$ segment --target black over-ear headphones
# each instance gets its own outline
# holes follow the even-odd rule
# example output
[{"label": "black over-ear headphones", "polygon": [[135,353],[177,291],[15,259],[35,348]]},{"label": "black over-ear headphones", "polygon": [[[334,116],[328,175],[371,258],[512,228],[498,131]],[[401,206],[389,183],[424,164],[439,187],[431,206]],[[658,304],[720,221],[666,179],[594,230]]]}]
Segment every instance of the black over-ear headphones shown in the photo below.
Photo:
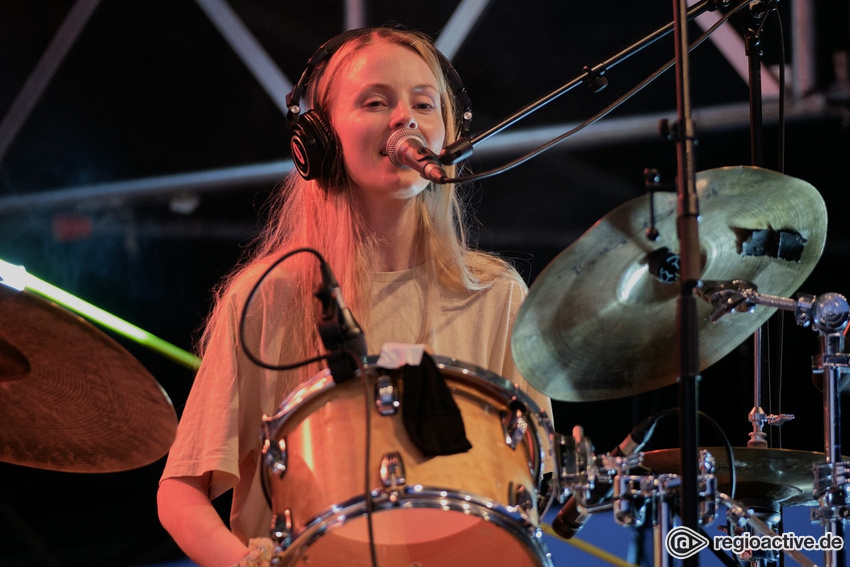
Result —
[{"label": "black over-ear headphones", "polygon": [[[330,179],[332,175],[332,168],[337,158],[338,149],[335,135],[326,114],[317,109],[312,109],[302,114],[300,104],[310,79],[315,69],[320,63],[328,58],[345,42],[352,37],[369,33],[375,28],[359,28],[344,32],[327,41],[311,56],[298,82],[286,97],[287,111],[287,123],[292,132],[290,143],[292,158],[296,168],[304,179]],[[458,73],[449,62],[439,51],[435,50],[439,58],[446,79],[454,95],[462,117],[461,136],[467,136],[470,130],[472,115],[470,99]]]}]

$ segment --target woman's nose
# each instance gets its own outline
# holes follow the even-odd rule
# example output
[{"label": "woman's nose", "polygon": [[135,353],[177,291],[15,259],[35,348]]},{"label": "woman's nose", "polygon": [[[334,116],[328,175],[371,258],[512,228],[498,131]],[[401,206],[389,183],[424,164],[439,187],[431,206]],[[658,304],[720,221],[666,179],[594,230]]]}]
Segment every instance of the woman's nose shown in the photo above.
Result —
[{"label": "woman's nose", "polygon": [[397,105],[392,118],[392,128],[409,128],[416,129],[418,125],[411,109],[405,104],[401,103]]}]

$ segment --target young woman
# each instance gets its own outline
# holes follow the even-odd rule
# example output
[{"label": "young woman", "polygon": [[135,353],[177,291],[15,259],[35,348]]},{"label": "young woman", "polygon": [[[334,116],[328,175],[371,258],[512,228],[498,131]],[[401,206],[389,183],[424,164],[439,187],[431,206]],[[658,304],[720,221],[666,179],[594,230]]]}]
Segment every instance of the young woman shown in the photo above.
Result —
[{"label": "young woman", "polygon": [[[303,102],[326,123],[330,134],[328,159],[318,178],[308,180],[294,172],[288,177],[271,212],[271,221],[250,257],[221,285],[201,343],[203,362],[189,396],[159,489],[158,500],[160,520],[186,554],[201,565],[236,565],[248,555],[248,539],[268,535],[271,514],[261,486],[259,429],[263,415],[272,415],[286,395],[321,369],[318,364],[287,372],[265,370],[248,360],[240,343],[240,321],[247,297],[259,278],[282,254],[305,246],[319,251],[336,276],[346,303],[364,330],[369,354],[378,354],[386,342],[426,344],[428,351],[479,366],[514,382],[548,411],[548,399],[530,389],[514,368],[509,344],[512,321],[528,289],[514,269],[494,256],[467,248],[461,207],[453,184],[437,185],[423,179],[416,171],[395,166],[385,153],[389,137],[400,128],[417,129],[435,152],[457,138],[461,120],[440,56],[426,36],[390,27],[347,32],[309,74]],[[256,356],[273,364],[287,364],[326,352],[316,328],[317,261],[311,254],[298,254],[281,263],[265,278],[246,315],[245,343]],[[230,530],[220,519],[210,500],[233,488]]]}]

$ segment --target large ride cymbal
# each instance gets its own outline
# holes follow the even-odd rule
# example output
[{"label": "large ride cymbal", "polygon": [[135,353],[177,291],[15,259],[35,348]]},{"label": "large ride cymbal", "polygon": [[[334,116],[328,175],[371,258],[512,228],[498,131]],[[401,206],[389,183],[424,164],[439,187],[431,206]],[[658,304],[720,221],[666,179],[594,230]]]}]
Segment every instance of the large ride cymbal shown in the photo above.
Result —
[{"label": "large ride cymbal", "polygon": [[[826,462],[823,453],[785,449],[737,447],[733,449],[736,475],[736,491],[733,497],[737,500],[751,500],[758,499],[778,503],[784,506],[797,505],[812,506],[818,504],[813,495],[814,481],[813,465]],[[662,473],[680,474],[680,455],[678,448],[644,452],[642,464],[657,474]],[[722,447],[708,447],[707,449],[715,458],[719,490],[731,496],[730,467],[726,449]]]},{"label": "large ride cymbal", "polygon": [[[645,235],[649,224],[649,195],[630,200],[609,213],[554,259],[534,282],[513,326],[512,346],[515,363],[529,383],[555,400],[590,401],[623,397],[673,384],[678,377],[676,319],[680,285],[662,282],[659,277],[669,265],[667,251],[678,253],[676,193],[657,193],[654,197],[657,240],[652,241]],[[795,292],[814,268],[823,251],[827,226],[826,206],[819,192],[807,182],[765,169],[741,166],[707,170],[696,175],[700,213],[699,236],[703,280],[748,280],[757,286],[760,293],[786,297]],[[712,305],[697,298],[699,366],[703,370],[726,355],[764,323],[775,310],[759,306],[754,313],[730,313],[711,323]]]},{"label": "large ride cymbal", "polygon": [[89,323],[54,304],[25,291],[18,292],[0,284],[0,461],[43,469],[87,473],[122,471],[144,466],[164,456],[174,439],[177,423],[176,413],[166,393],[144,367],[121,346]]}]

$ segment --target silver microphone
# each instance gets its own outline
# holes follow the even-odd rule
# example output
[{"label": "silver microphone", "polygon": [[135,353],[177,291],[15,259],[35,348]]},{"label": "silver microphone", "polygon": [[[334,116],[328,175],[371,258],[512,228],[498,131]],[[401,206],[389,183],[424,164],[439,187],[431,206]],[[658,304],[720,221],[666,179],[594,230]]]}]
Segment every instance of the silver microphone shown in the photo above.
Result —
[{"label": "silver microphone", "polygon": [[389,137],[386,148],[387,155],[391,163],[400,168],[409,168],[418,172],[423,178],[438,184],[444,183],[448,176],[443,165],[439,160],[438,156],[428,149],[425,137],[417,129],[405,128],[396,131]]}]

